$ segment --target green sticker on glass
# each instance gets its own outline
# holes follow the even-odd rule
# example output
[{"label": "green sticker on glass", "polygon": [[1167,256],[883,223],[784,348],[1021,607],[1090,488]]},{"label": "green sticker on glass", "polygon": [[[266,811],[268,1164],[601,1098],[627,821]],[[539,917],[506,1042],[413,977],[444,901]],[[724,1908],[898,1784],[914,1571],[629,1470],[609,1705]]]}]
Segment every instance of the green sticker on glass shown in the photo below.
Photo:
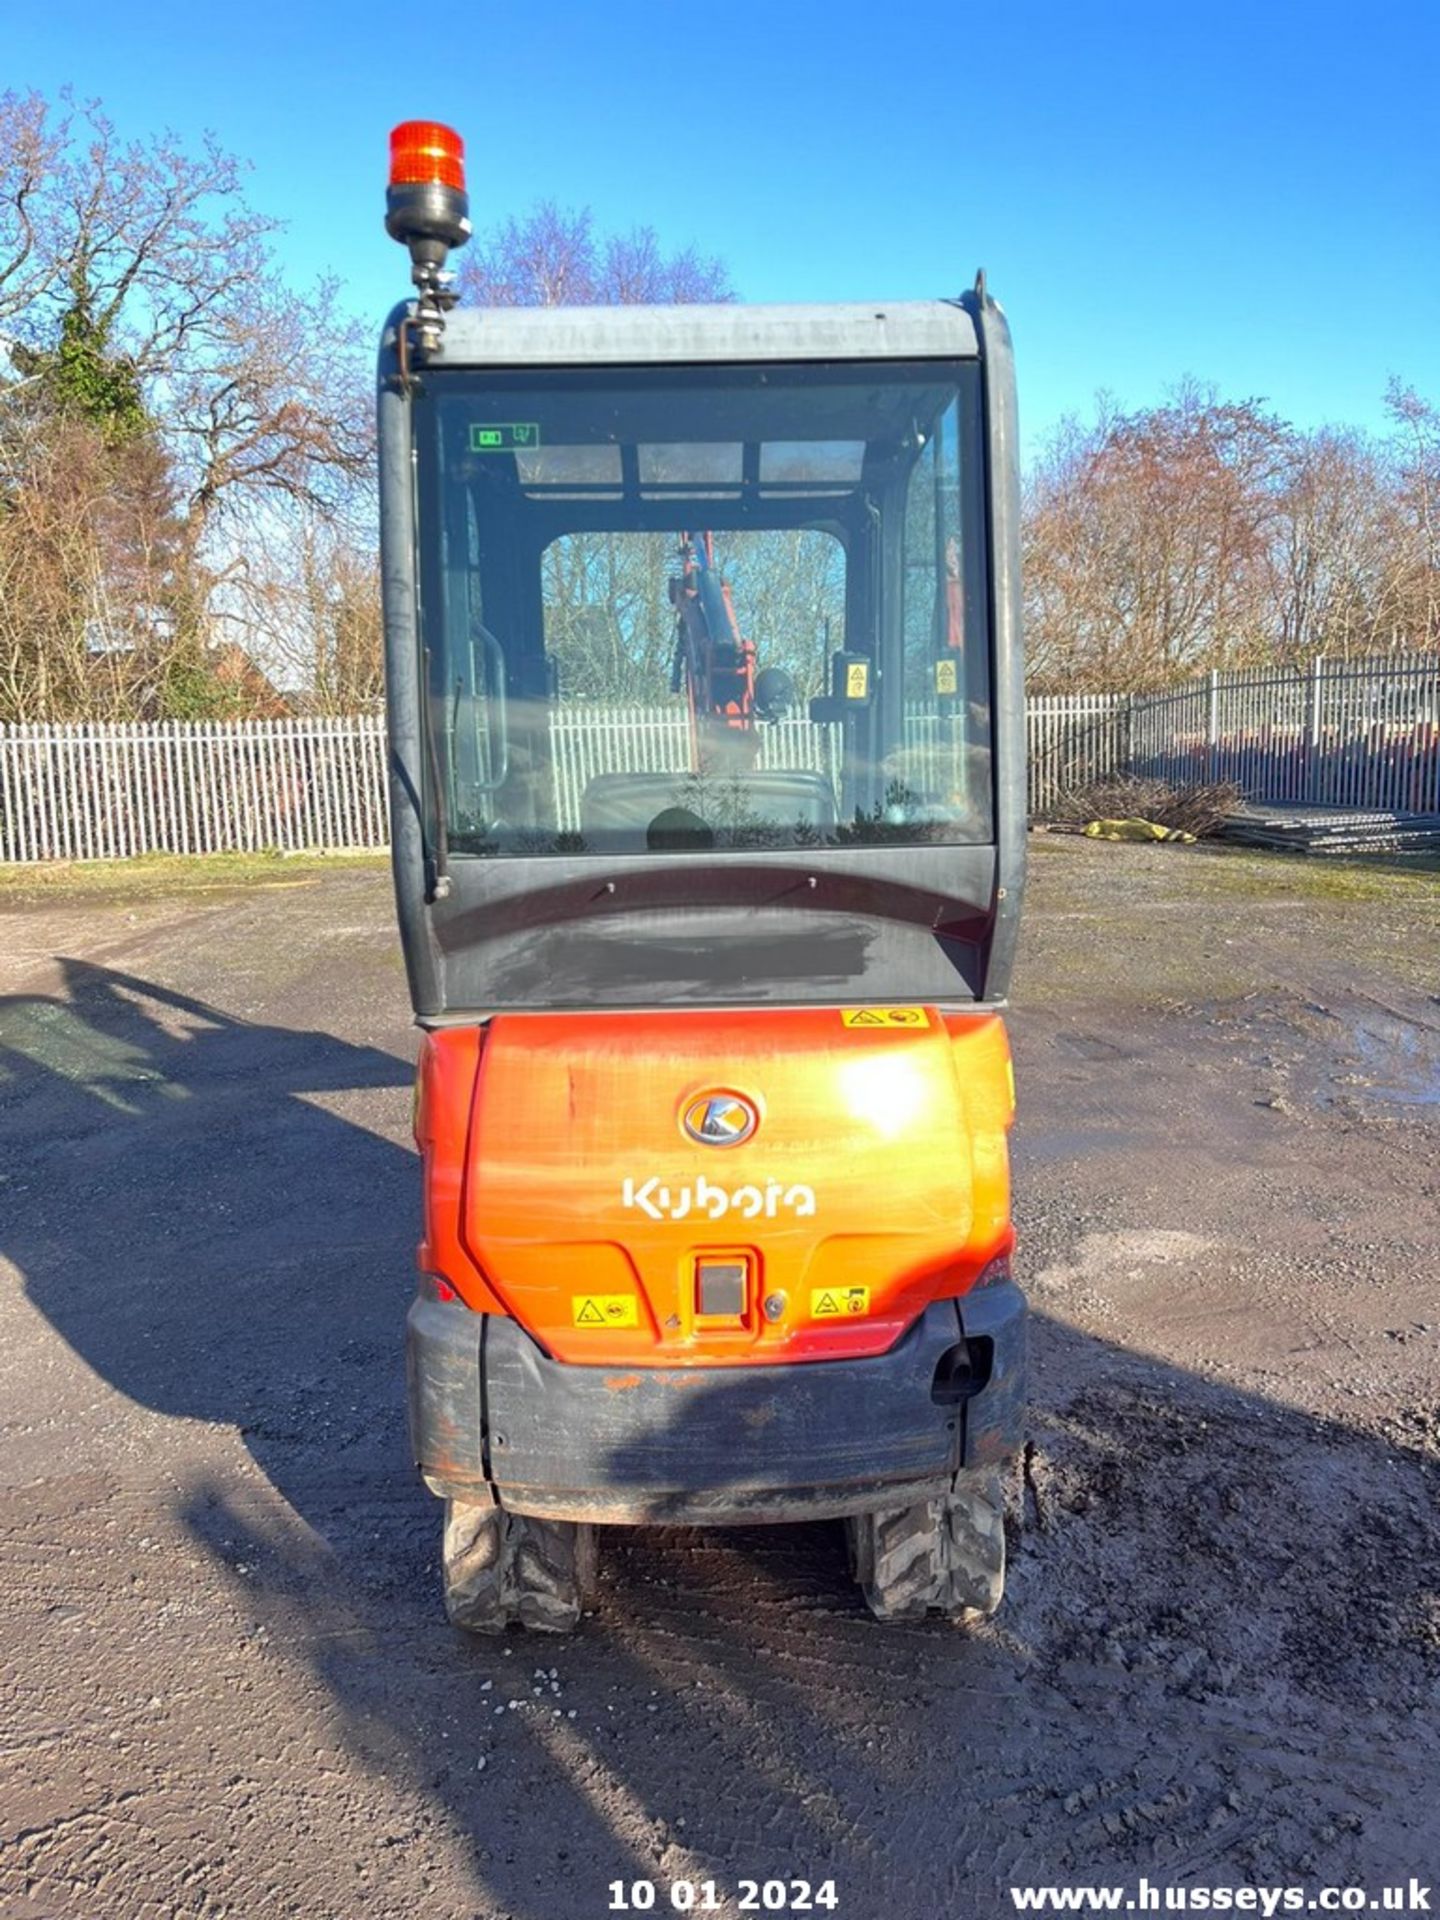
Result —
[{"label": "green sticker on glass", "polygon": [[537,423],[472,424],[469,430],[469,451],[476,453],[505,453],[532,449],[540,446],[540,430]]}]

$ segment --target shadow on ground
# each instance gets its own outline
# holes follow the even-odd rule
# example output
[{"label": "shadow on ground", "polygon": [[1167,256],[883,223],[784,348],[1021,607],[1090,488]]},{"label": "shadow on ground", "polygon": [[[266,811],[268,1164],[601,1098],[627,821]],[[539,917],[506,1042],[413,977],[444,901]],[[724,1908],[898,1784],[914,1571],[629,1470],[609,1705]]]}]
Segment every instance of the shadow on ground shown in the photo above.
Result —
[{"label": "shadow on ground", "polygon": [[[1013,1593],[999,1622],[977,1634],[873,1627],[849,1585],[839,1527],[602,1535],[603,1587],[577,1639],[466,1643],[440,1617],[435,1568],[439,1510],[413,1479],[403,1431],[402,1320],[409,1296],[419,1177],[413,1155],[353,1117],[365,1089],[395,1101],[409,1063],[328,1035],[246,1024],[143,979],[69,961],[63,995],[0,1002],[1,1243],[37,1308],[109,1387],[157,1413],[236,1427],[265,1479],[258,1487],[198,1466],[175,1497],[188,1529],[244,1599],[280,1659],[272,1714],[284,1717],[287,1663],[298,1660],[332,1697],[356,1771],[405,1780],[473,1863],[472,1910],[534,1917],[603,1910],[606,1882],[622,1878],[834,1877],[851,1915],[1000,1911],[1003,1885],[1080,1877],[1337,1879],[1425,1866],[1418,1843],[1432,1841],[1437,1643],[1436,1433],[1423,1410],[1387,1443],[1224,1388],[1052,1324],[1037,1327],[1042,1387],[1025,1487],[1017,1499]],[[389,1912],[426,1893],[431,1838],[422,1830],[396,1836]]]}]

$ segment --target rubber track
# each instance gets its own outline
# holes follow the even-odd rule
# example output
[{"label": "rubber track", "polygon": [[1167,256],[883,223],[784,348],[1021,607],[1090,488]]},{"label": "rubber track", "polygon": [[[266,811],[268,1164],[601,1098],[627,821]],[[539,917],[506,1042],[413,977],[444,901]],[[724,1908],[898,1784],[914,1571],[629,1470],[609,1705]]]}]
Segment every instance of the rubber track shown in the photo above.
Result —
[{"label": "rubber track", "polygon": [[594,1577],[595,1555],[593,1527],[534,1519],[491,1508],[446,1502],[443,1561],[446,1612],[452,1623],[468,1631],[496,1634],[515,1623],[539,1631],[568,1632],[577,1624]]},{"label": "rubber track", "polygon": [[961,1476],[955,1492],[949,1498],[857,1518],[853,1523],[855,1565],[869,1605],[876,1618],[885,1621],[918,1620],[933,1612],[956,1620],[992,1614],[1003,1596],[1005,1560],[1003,1493],[999,1473],[987,1470]]}]

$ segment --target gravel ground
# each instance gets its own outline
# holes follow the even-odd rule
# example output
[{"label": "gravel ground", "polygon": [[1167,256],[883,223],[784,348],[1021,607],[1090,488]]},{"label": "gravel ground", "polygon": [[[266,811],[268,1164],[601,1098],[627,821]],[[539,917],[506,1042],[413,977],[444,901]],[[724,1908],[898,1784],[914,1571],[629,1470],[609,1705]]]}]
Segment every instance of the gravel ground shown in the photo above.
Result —
[{"label": "gravel ground", "polygon": [[839,1527],[603,1535],[601,1595],[577,1638],[468,1644],[440,1616],[435,1579],[438,1509],[412,1477],[403,1434],[401,1320],[409,1294],[418,1179],[407,1137],[413,1045],[384,875],[361,867],[207,892],[0,895],[0,1590],[6,1659],[0,1714],[0,1911],[7,1920],[171,1920],[171,1916],[600,1916],[616,1880],[713,1880],[729,1912],[741,1878],[834,1878],[843,1914],[877,1920],[1011,1912],[1006,1886],[1074,1882],[1383,1885],[1440,1879],[1440,897],[1436,879],[1187,850],[1039,839],[1017,999],[1017,1208],[1036,1321],[1033,1438],[1014,1498],[1012,1591],[998,1620],[976,1633],[874,1626],[848,1583]]}]

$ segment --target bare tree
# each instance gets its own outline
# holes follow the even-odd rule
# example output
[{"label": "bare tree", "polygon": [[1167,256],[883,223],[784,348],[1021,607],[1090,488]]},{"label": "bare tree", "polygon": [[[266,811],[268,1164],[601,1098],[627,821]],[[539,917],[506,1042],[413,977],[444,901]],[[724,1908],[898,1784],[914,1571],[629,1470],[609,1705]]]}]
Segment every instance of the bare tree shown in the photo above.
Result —
[{"label": "bare tree", "polygon": [[330,716],[374,711],[383,698],[383,640],[379,581],[372,540],[361,527],[337,519],[327,511],[292,503],[282,512],[257,519],[248,534],[246,570],[231,577],[222,595],[226,631],[252,656],[264,660],[272,679],[293,706]]},{"label": "bare tree", "polygon": [[[333,281],[299,292],[281,277],[271,247],[277,224],[247,203],[244,166],[209,136],[194,148],[168,133],[125,139],[98,103],[0,94],[0,586],[0,714],[197,710],[213,697],[231,711],[255,676],[233,675],[207,689],[206,674],[236,638],[314,704],[371,703],[378,692],[381,653],[374,571],[369,329],[344,314]],[[465,263],[466,292],[481,303],[664,301],[731,297],[722,267],[691,248],[667,253],[649,228],[603,236],[590,216],[546,205],[504,226]]]},{"label": "bare tree", "polygon": [[1277,502],[1279,511],[1269,551],[1268,582],[1272,657],[1279,663],[1298,666],[1318,657],[1345,658],[1363,655],[1387,644],[1401,612],[1406,544],[1397,522],[1398,506],[1382,452],[1359,434],[1324,428],[1309,435],[1295,435]]},{"label": "bare tree", "polygon": [[[57,166],[65,135],[54,124],[46,101],[36,93],[19,94],[9,90],[0,94],[0,328],[7,331],[25,320],[56,280],[60,265],[47,236],[57,188]],[[0,352],[0,388],[5,383],[7,354]]]},{"label": "bare tree", "polygon": [[41,422],[10,423],[5,439],[7,481],[0,513],[0,717],[22,720],[89,717],[116,718],[160,711],[176,634],[172,602],[181,532],[162,452],[153,439],[140,438],[117,448],[83,421]]},{"label": "bare tree", "polygon": [[1397,491],[1405,507],[1412,535],[1413,554],[1406,594],[1406,621],[1415,636],[1424,635],[1426,645],[1440,645],[1440,408],[1394,378],[1387,387],[1386,406],[1396,430],[1395,462]]},{"label": "bare tree", "polygon": [[720,259],[700,254],[693,246],[666,255],[653,229],[641,225],[622,235],[598,235],[590,209],[567,210],[545,200],[524,216],[507,220],[483,240],[477,240],[461,255],[457,283],[463,299],[482,306],[612,305],[727,301],[735,297]]},{"label": "bare tree", "polygon": [[64,382],[67,332],[98,366],[121,367],[133,382],[144,419],[166,445],[186,497],[186,519],[197,550],[224,507],[276,492],[317,506],[365,471],[370,450],[364,330],[339,310],[335,282],[324,279],[304,295],[287,286],[268,247],[278,223],[249,209],[243,197],[244,167],[208,136],[194,152],[168,134],[124,143],[99,107],[91,103],[65,124],[69,142],[56,163],[54,193],[60,215],[47,241],[57,264],[44,297],[52,309],[53,349],[31,356],[41,376]]},{"label": "bare tree", "polygon": [[245,167],[207,134],[196,152],[166,132],[143,141],[122,141],[98,103],[87,103],[66,122],[66,144],[55,177],[61,216],[52,244],[60,259],[62,300],[84,305],[101,347],[124,353],[141,381],[164,377],[194,354],[197,343],[223,324],[222,316],[273,271],[264,243],[280,224],[249,209],[243,197]]},{"label": "bare tree", "polygon": [[[372,462],[366,332],[341,311],[333,282],[300,294],[285,283],[269,245],[276,224],[245,203],[243,166],[208,137],[193,151],[168,134],[124,142],[99,106],[65,103],[58,117],[34,96],[0,100],[0,132],[11,136],[0,185],[0,309],[10,288],[23,294],[8,361],[19,382],[0,392],[0,543],[8,546],[29,523],[54,561],[46,591],[69,579],[70,617],[41,619],[23,644],[8,619],[0,712],[42,700],[57,711],[87,697],[152,709],[174,698],[188,711],[212,697],[231,707],[260,676],[230,673],[219,690],[204,686],[238,579],[250,585],[276,544],[255,534],[286,513],[329,516],[337,529],[366,518]],[[42,636],[56,658],[38,673],[33,651]],[[132,556],[143,549],[155,559],[141,584]],[[77,680],[76,634],[92,655]],[[73,536],[61,537],[61,503],[73,522]]]},{"label": "bare tree", "polygon": [[1352,657],[1395,645],[1419,649],[1440,644],[1440,413],[1416,393],[1393,382],[1387,399],[1395,431],[1384,443],[1334,427],[1299,433],[1255,403],[1223,403],[1208,391],[1189,385],[1168,406],[1124,417],[1103,404],[1093,426],[1064,422],[1029,475],[1024,528],[1029,659],[1034,681],[1046,685],[1142,690],[1203,668],[1263,662],[1299,666],[1319,656]]},{"label": "bare tree", "polygon": [[325,281],[308,296],[298,296],[271,275],[213,317],[203,349],[189,356],[166,381],[167,433],[186,502],[187,524],[198,552],[217,523],[269,509],[278,499],[341,518],[356,484],[368,482],[373,452],[373,433],[364,329],[339,310],[335,285]]},{"label": "bare tree", "polygon": [[1225,403],[1209,390],[1187,382],[1166,406],[1127,416],[1104,407],[1092,429],[1067,421],[1030,476],[1025,531],[1028,619],[1033,671],[1047,682],[1139,689],[1209,666],[1237,665],[1264,655],[1269,643],[1266,567],[1278,514],[1277,488],[1285,471],[1289,431],[1255,402]]}]

